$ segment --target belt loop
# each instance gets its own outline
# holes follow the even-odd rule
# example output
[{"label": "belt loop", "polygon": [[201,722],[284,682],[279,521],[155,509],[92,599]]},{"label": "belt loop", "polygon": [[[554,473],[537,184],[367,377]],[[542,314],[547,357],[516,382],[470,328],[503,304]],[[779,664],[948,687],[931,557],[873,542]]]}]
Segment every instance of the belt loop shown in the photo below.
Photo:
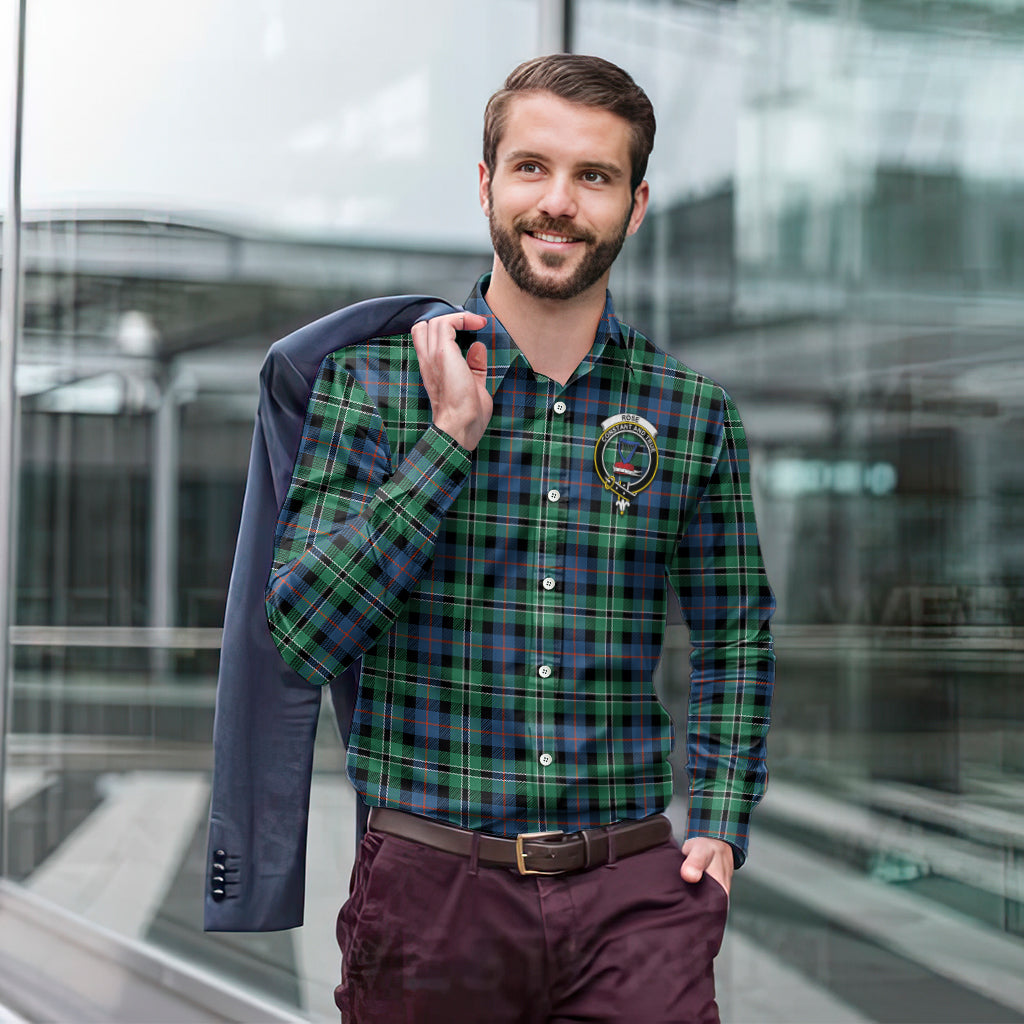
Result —
[{"label": "belt loop", "polygon": [[608,856],[606,864],[610,868],[614,868],[617,866],[616,861],[617,860],[615,846],[615,835],[613,826],[606,826],[605,830],[607,839],[608,849]]},{"label": "belt loop", "polygon": [[579,833],[582,838],[584,849],[584,857],[583,870],[590,869],[592,862],[592,850],[589,830],[584,829]]},{"label": "belt loop", "polygon": [[479,863],[480,832],[473,830],[471,838],[471,843],[469,863],[469,874],[475,877],[478,875]]}]

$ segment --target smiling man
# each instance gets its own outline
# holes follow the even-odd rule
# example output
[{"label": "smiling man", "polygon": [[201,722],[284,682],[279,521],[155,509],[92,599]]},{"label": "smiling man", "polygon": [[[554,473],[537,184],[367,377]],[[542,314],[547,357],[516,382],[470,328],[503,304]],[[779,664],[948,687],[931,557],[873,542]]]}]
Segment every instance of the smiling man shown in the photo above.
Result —
[{"label": "smiling man", "polygon": [[[729,395],[617,320],[606,288],[611,267],[626,237],[640,229],[649,203],[645,172],[656,126],[649,99],[626,72],[599,58],[556,54],[516,68],[487,106],[478,191],[494,244],[494,265],[459,311],[335,351],[320,368],[307,413],[305,435],[280,520],[267,602],[270,630],[285,661],[312,683],[326,683],[360,659],[361,675],[348,749],[348,777],[372,811],[337,927],[344,973],[336,994],[345,1022],[700,1022],[717,1020],[712,966],[724,929],[732,871],[745,858],[749,815],[765,787],[765,746],[774,664],[768,624],[774,606],[756,536],[743,429]],[[673,723],[653,689],[671,587],[678,597],[693,643],[689,723],[685,723],[690,779],[689,825],[680,850],[662,813],[672,796]]]},{"label": "smiling man", "polygon": [[[492,284],[505,278],[524,295],[545,299],[573,299],[604,281],[626,237],[638,228],[647,207],[647,184],[641,180],[634,195],[630,176],[631,158],[621,118],[607,110],[581,106],[548,93],[522,95],[505,113],[502,126],[501,158],[498,162],[497,141],[488,148],[487,161],[480,166],[482,207],[488,213],[496,260]],[[494,175],[498,177],[505,214],[501,220],[494,202]],[[541,269],[534,270],[526,248],[532,238]],[[593,153],[606,151],[606,160],[593,160]],[[552,181],[551,172],[561,175]]]}]

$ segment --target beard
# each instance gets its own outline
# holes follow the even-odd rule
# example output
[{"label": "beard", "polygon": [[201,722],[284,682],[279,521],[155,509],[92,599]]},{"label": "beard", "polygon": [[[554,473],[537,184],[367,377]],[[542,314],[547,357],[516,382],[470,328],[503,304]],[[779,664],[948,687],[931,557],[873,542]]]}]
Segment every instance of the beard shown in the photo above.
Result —
[{"label": "beard", "polygon": [[[514,219],[510,229],[499,223],[495,215],[493,197],[489,196],[489,224],[492,243],[496,255],[511,279],[523,292],[537,298],[566,300],[576,297],[600,280],[615,260],[624,243],[632,207],[615,235],[600,240],[591,233],[582,231],[570,221],[545,218],[533,219],[523,216]],[[566,278],[547,279],[535,272],[521,243],[521,235],[526,232],[562,235],[582,242],[587,248],[576,269]],[[539,259],[544,266],[556,270],[565,265],[571,256],[544,252]]]}]

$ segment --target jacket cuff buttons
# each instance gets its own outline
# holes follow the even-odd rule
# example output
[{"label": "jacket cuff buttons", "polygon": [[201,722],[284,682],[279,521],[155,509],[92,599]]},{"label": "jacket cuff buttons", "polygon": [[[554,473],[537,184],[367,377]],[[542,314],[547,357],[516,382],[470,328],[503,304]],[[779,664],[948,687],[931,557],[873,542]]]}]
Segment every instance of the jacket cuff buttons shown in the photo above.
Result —
[{"label": "jacket cuff buttons", "polygon": [[226,851],[219,849],[213,852],[213,860],[210,879],[210,895],[215,902],[219,902],[226,898]]}]

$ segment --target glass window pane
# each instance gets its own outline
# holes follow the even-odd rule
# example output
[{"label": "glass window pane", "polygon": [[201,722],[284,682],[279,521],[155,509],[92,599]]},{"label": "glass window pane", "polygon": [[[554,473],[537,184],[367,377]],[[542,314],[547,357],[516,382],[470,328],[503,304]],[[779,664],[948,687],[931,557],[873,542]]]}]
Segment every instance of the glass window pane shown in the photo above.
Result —
[{"label": "glass window pane", "polygon": [[345,895],[354,844],[353,803],[332,721],[321,723],[312,796],[306,925],[300,932],[204,936],[201,922],[214,696],[223,609],[246,473],[261,360],[272,341],[327,312],[370,295],[425,291],[461,301],[489,262],[488,231],[476,197],[483,106],[509,69],[536,50],[540,20],[536,1],[350,4],[224,0],[143,3],[29,3],[24,180],[25,313],[17,384],[22,402],[20,502],[10,786],[10,875],[28,889],[120,934],[175,953],[318,1019],[337,1020],[332,996],[339,972],[333,922]]},{"label": "glass window pane", "polygon": [[[724,1019],[789,1021],[904,1018],[899,992],[914,991],[915,1013],[950,1019],[1014,1019],[1024,1012],[1024,926],[1019,799],[1024,692],[1020,670],[1024,557],[1018,497],[1024,477],[1024,349],[1021,344],[1024,274],[1024,107],[1008,100],[1024,89],[1024,3],[768,2],[725,3],[582,0],[575,5],[575,45],[630,67],[653,98],[660,126],[650,169],[652,211],[613,279],[618,308],[684,361],[720,381],[738,401],[750,439],[762,544],[778,599],[778,697],[770,745],[772,784],[755,820],[750,859],[738,876],[720,975]],[[663,665],[663,692],[681,722],[687,693],[686,640]],[[919,920],[929,942],[903,942],[881,921]],[[862,972],[894,978],[893,991],[862,983]],[[995,958],[1004,968],[980,979]]]},{"label": "glass window pane", "polygon": [[400,0],[365,5],[273,0],[248,5],[237,0],[163,0],[127,7],[116,0],[56,0],[30,7],[30,88],[27,95],[25,202],[35,208],[84,203],[144,209],[207,210],[252,225],[326,237],[446,246],[479,245],[487,240],[473,189],[480,137],[480,110],[509,67],[533,53],[539,21],[535,0],[419,4]]}]

